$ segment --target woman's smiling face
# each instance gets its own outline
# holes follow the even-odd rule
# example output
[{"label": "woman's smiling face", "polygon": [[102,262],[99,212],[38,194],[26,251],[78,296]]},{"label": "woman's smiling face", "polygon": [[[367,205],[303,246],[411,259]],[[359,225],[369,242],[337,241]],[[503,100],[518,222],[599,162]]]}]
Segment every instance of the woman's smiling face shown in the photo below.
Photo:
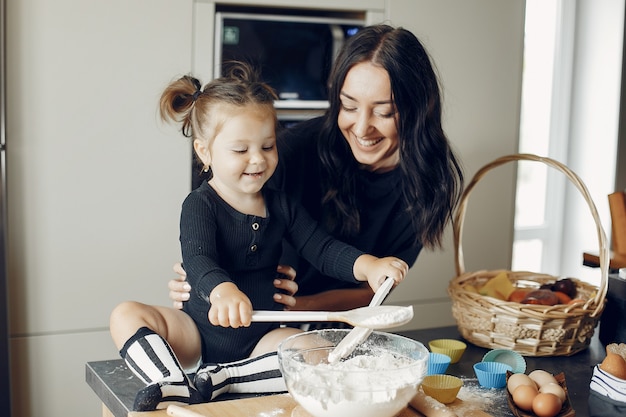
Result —
[{"label": "woman's smiling face", "polygon": [[350,147],[355,159],[369,171],[385,172],[391,170],[399,164],[399,142],[396,124],[397,113],[393,101],[389,76],[386,70],[369,62],[364,62],[355,65],[348,71],[340,93],[341,106],[338,117],[338,125]]}]

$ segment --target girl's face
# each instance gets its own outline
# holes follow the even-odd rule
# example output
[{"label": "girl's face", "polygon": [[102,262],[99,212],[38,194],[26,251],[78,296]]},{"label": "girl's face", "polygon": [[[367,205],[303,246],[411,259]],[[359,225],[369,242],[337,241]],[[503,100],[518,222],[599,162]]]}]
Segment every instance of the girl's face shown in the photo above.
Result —
[{"label": "girl's face", "polygon": [[211,144],[196,144],[196,151],[203,162],[211,167],[213,176],[210,182],[217,191],[224,197],[229,197],[234,199],[241,198],[259,193],[266,181],[271,177],[275,170],[278,162],[278,155],[276,147],[275,124],[271,114],[266,110],[256,108],[252,106],[229,111],[223,119],[221,127]]},{"label": "girl's face", "polygon": [[386,70],[369,62],[364,62],[355,65],[348,71],[340,93],[341,106],[338,117],[338,125],[350,147],[355,159],[368,170],[382,172],[391,170],[399,164],[399,142],[396,121],[397,114],[393,101],[389,76]]}]

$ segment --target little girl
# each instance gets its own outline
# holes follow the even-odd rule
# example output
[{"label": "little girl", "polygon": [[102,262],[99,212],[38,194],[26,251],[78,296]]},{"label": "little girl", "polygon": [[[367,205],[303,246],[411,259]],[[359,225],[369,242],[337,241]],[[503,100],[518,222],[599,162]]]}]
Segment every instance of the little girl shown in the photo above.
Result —
[{"label": "little girl", "polygon": [[[277,167],[275,94],[246,64],[236,63],[225,77],[214,80],[201,90],[198,79],[186,76],[169,85],[160,98],[161,117],[165,120],[181,122],[183,135],[192,138],[195,152],[211,178],[189,194],[183,203],[180,222],[180,240],[184,267],[193,290],[182,311],[171,308],[128,302],[118,305],[111,314],[110,328],[113,340],[130,369],[148,385],[136,395],[134,410],[142,411],[164,408],[170,403],[195,403],[211,400],[223,392],[279,392],[285,390],[276,355],[277,346],[285,338],[301,330],[272,323],[251,323],[252,310],[276,310],[282,307],[273,300],[275,275],[284,237],[310,262],[326,275],[353,282],[367,281],[375,292],[387,275],[399,284],[408,270],[407,263],[395,257],[378,258],[364,253],[327,235],[306,212],[282,193],[263,187]],[[197,374],[193,385],[183,370],[198,363],[200,358],[204,364]]]}]

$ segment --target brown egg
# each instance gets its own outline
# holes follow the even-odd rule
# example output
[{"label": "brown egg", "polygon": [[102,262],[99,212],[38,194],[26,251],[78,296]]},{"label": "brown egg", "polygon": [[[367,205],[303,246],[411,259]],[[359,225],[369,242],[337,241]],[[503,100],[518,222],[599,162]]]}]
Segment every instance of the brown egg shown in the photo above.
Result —
[{"label": "brown egg", "polygon": [[552,383],[558,383],[555,377],[550,373],[544,370],[536,369],[528,374],[529,378],[535,382],[540,389],[544,384]]},{"label": "brown egg", "polygon": [[560,411],[562,407],[562,403],[560,399],[555,395],[551,393],[540,393],[534,398],[532,406],[532,411],[539,417],[553,417],[557,415]]},{"label": "brown egg", "polygon": [[508,391],[512,394],[519,385],[528,385],[536,387],[535,382],[530,379],[529,376],[523,373],[515,373],[510,375],[507,382],[507,387]]},{"label": "brown egg", "polygon": [[544,393],[551,393],[556,395],[562,401],[560,402],[565,402],[566,396],[565,390],[557,383],[550,383],[543,385],[539,390],[539,392]]},{"label": "brown egg", "polygon": [[528,411],[532,411],[533,403],[534,398],[538,395],[539,392],[535,386],[527,385],[519,385],[512,394],[513,401],[517,407],[523,410]]},{"label": "brown egg", "polygon": [[620,379],[626,380],[626,361],[619,355],[611,352],[607,352],[607,355],[600,365],[600,368],[606,372]]}]

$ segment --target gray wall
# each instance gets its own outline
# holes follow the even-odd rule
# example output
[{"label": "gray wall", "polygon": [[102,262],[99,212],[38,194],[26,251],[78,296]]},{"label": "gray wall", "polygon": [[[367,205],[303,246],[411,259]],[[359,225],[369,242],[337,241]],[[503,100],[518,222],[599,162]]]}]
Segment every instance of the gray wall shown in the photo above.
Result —
[{"label": "gray wall", "polygon": [[[524,3],[520,1],[506,2],[485,0],[460,2],[452,0],[429,1],[393,0],[390,5],[389,17],[394,24],[404,26],[414,32],[425,44],[436,64],[442,82],[444,101],[444,128],[461,157],[468,180],[476,170],[497,157],[517,152],[522,66]],[[500,168],[484,178],[471,195],[466,217],[462,246],[465,253],[465,269],[469,271],[510,267],[513,232],[514,197],[514,165]],[[446,292],[447,284],[455,275],[452,235],[451,229],[443,251],[423,252],[399,291],[392,294],[388,302],[414,304],[417,319],[412,323],[414,327],[433,327],[452,323],[449,298]]]},{"label": "gray wall", "polygon": [[[210,23],[201,19],[213,9],[213,2],[185,0],[111,0],[105,2],[24,0],[7,2],[8,99],[9,267],[9,306],[13,415],[57,417],[99,415],[99,401],[84,381],[84,362],[118,357],[108,333],[108,314],[122,300],[135,299],[150,303],[168,304],[166,282],[172,276],[171,265],[180,259],[177,227],[180,203],[189,190],[190,148],[174,129],[156,122],[157,99],[164,86],[176,76],[206,67],[199,46],[208,41]],[[494,0],[382,0],[354,1],[316,0],[318,7],[366,9],[370,24],[384,20],[413,30],[425,43],[437,65],[444,91],[446,131],[460,154],[468,175],[493,158],[516,151],[523,47],[523,2]],[[510,262],[514,192],[513,169],[503,169],[475,192],[467,215],[471,222],[465,232],[466,269],[507,267]],[[402,287],[392,295],[392,302],[415,305],[417,315],[411,329],[453,324],[445,287],[455,273],[450,235],[443,251],[422,254]],[[259,4],[293,5],[293,0],[257,1]]]}]

